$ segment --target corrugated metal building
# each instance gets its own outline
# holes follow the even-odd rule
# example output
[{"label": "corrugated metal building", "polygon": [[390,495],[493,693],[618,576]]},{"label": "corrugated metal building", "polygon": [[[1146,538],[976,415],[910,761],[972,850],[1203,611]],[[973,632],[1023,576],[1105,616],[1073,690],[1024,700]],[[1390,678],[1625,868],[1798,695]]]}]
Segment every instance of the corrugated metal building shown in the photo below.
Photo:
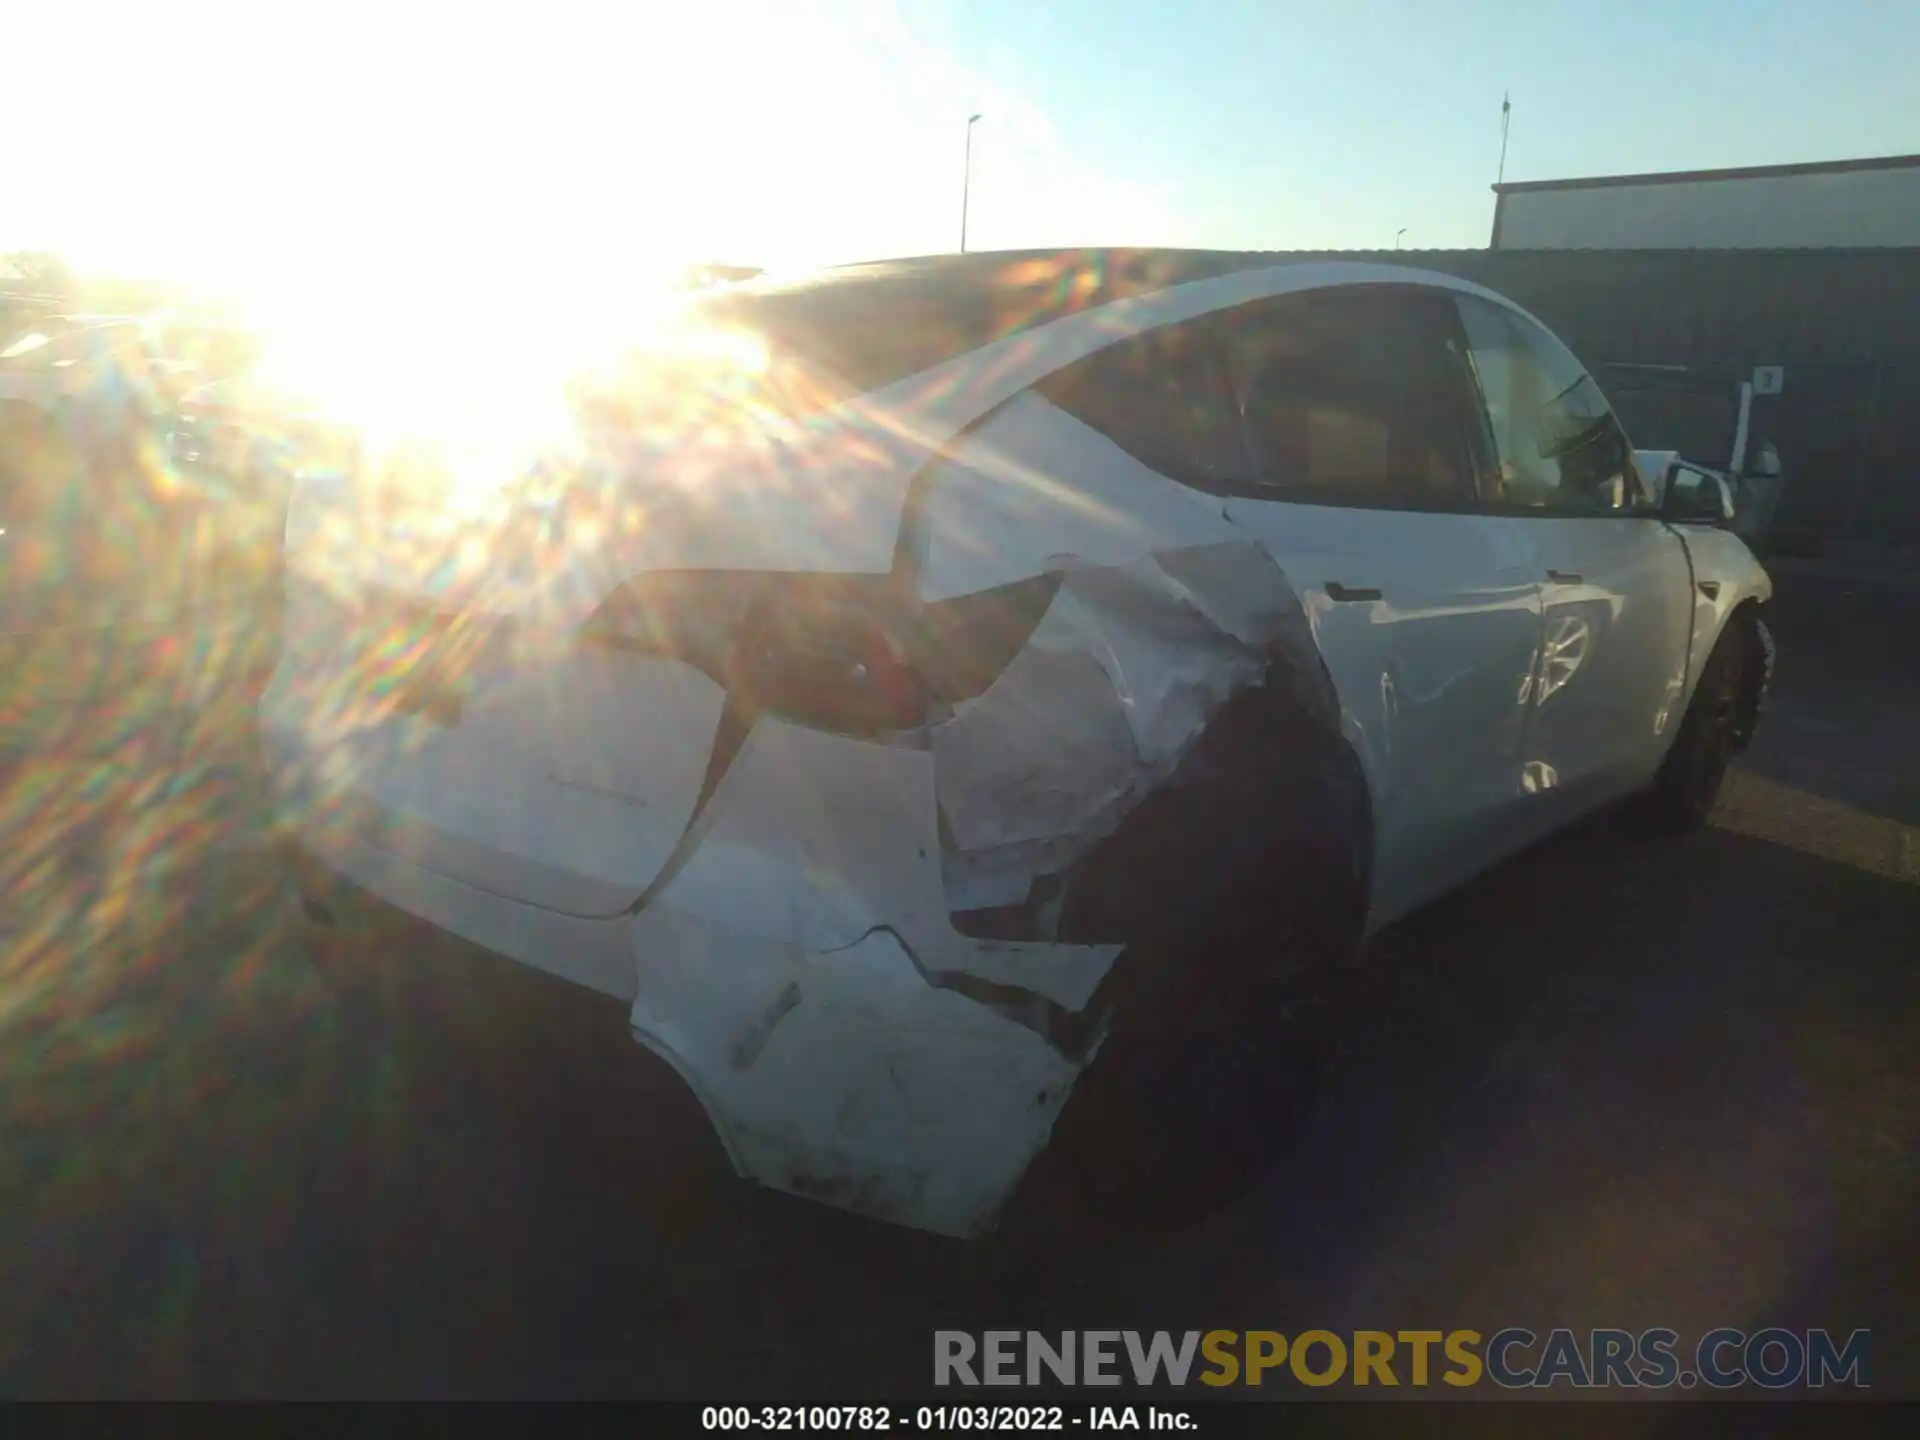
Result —
[{"label": "corrugated metal building", "polygon": [[1681,248],[1738,249],[1920,247],[1920,156],[1906,155],[1814,163],[1498,184],[1491,249]]},{"label": "corrugated metal building", "polygon": [[1832,538],[1880,540],[1920,546],[1920,248],[1781,250],[1497,250],[1352,253],[1340,257],[1404,264],[1461,276],[1506,294],[1541,317],[1576,350],[1614,397],[1638,443],[1687,450],[1709,460],[1719,439],[1699,408],[1672,403],[1678,387],[1719,396],[1729,430],[1739,384],[1759,365],[1784,368],[1780,394],[1755,396],[1752,434],[1775,442],[1789,473],[1788,490],[1774,527],[1789,546]]}]

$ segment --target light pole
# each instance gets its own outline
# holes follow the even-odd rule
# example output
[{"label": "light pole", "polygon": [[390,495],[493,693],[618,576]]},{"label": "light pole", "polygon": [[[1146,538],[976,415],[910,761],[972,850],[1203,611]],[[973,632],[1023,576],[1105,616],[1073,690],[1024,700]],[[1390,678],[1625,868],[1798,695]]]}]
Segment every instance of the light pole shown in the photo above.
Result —
[{"label": "light pole", "polygon": [[967,243],[967,227],[970,184],[971,152],[971,137],[974,124],[983,117],[976,113],[969,117],[966,126],[965,158],[963,169],[963,189],[960,240],[960,251],[965,254]]},{"label": "light pole", "polygon": [[1401,247],[1401,238],[1406,232],[1406,227],[1403,227],[1396,231],[1394,248],[1397,252]]}]

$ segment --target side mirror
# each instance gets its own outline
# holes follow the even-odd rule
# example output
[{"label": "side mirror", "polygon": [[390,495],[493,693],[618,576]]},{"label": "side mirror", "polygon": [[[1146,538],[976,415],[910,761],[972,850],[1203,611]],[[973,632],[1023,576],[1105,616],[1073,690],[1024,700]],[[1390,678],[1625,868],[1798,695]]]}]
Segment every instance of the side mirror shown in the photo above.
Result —
[{"label": "side mirror", "polygon": [[1663,518],[1675,523],[1729,525],[1735,513],[1735,499],[1731,487],[1723,477],[1682,463],[1669,466],[1662,489],[1661,513]]}]

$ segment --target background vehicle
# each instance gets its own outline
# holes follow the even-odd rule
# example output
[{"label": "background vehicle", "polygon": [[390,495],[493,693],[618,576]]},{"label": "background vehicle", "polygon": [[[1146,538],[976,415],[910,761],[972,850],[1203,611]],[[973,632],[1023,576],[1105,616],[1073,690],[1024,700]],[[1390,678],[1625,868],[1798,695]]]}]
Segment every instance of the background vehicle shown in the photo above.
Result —
[{"label": "background vehicle", "polygon": [[[241,332],[181,322],[115,319],[39,326],[0,353],[0,628],[9,668],[3,742],[17,746],[116,744],[130,716],[204,707],[233,686],[256,683],[263,659],[232,594],[250,582],[239,556],[278,555],[277,529],[263,547],[257,516],[218,492],[183,482],[169,464],[163,439],[181,394],[207,374],[245,364],[251,343]],[[255,588],[276,578],[271,567],[251,577]]]},{"label": "background vehicle", "polygon": [[349,470],[357,463],[358,448],[349,428],[316,415],[310,406],[245,374],[188,391],[168,418],[164,451],[178,482],[219,510],[230,556],[257,580],[278,580],[288,500],[294,477],[304,469]]},{"label": "background vehicle", "polygon": [[423,520],[385,513],[337,477],[298,485],[290,515],[286,641],[260,714],[305,904],[332,962],[351,965],[355,917],[397,908],[473,943],[607,994],[704,1104],[739,1172],[769,1185],[933,1231],[974,1235],[993,1226],[1037,1154],[1065,1155],[1083,1192],[1164,1219],[1231,1193],[1259,1168],[1308,1079],[1314,1033],[1287,1017],[1368,934],[1598,806],[1634,795],[1662,826],[1698,824],[1757,715],[1770,655],[1760,614],[1771,585],[1727,523],[1725,490],[1686,466],[1662,471],[1656,504],[1601,390],[1543,326],[1475,285],[1397,268],[1205,252],[942,256],[724,292],[700,316],[765,348],[761,364],[697,394],[667,371],[625,401],[633,430],[611,485],[591,465],[534,514],[512,502],[427,546]]},{"label": "background vehicle", "polygon": [[15,485],[28,483],[20,472],[29,465],[63,471],[77,467],[107,477],[133,470],[158,458],[143,452],[158,444],[183,397],[197,387],[241,373],[252,360],[256,344],[249,334],[233,327],[170,318],[58,317],[44,320],[0,349],[0,477],[11,476]]},{"label": "background vehicle", "polygon": [[1754,430],[1753,417],[1754,389],[1750,380],[1733,380],[1723,373],[1677,366],[1615,365],[1603,367],[1603,377],[1637,443],[1665,448],[1721,475],[1731,487],[1738,508],[1732,527],[1756,551],[1767,549],[1772,540],[1772,523],[1785,489],[1785,476],[1778,449],[1772,440]]},{"label": "background vehicle", "polygon": [[154,411],[162,411],[190,388],[239,375],[252,363],[257,344],[249,333],[235,326],[171,317],[64,316],[43,318],[0,348],[0,401],[49,405],[59,398],[81,399],[108,387],[130,390],[152,400]]}]

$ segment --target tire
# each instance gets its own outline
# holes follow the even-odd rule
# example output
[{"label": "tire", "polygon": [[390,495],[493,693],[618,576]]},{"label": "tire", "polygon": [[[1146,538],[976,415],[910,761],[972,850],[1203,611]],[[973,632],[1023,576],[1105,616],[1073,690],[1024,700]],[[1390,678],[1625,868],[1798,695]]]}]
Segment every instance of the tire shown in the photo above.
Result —
[{"label": "tire", "polygon": [[1221,710],[1176,772],[1065,878],[1058,938],[1084,944],[1123,939],[1126,946],[1085,1013],[1106,1027],[1042,1150],[1009,1203],[996,1236],[1000,1264],[1020,1274],[1115,1240],[1185,1229],[1247,1194],[1286,1153],[1316,1102],[1324,1059],[1346,1003],[1337,999],[1365,928],[1372,815],[1363,773],[1309,678],[1283,669]]},{"label": "tire", "polygon": [[1652,786],[1642,798],[1640,817],[1654,834],[1683,834],[1703,827],[1717,803],[1730,763],[1742,746],[1742,727],[1749,668],[1755,661],[1758,644],[1751,618],[1739,613],[1729,621],[1706,664],[1672,746]]},{"label": "tire", "polygon": [[[1284,1155],[1316,1103],[1327,1044],[1337,1028],[1336,983],[1355,945],[1330,937],[1323,926],[1303,922],[1301,908],[1269,899],[1240,909],[1232,922],[1181,942],[1132,945],[1121,957],[1108,984],[1110,1025],[1056,1124],[1051,1142],[1029,1170],[995,1239],[1002,1265],[1016,1275],[1121,1238],[1186,1230],[1252,1191]],[[1290,957],[1287,979],[1271,979],[1276,953]]]}]

